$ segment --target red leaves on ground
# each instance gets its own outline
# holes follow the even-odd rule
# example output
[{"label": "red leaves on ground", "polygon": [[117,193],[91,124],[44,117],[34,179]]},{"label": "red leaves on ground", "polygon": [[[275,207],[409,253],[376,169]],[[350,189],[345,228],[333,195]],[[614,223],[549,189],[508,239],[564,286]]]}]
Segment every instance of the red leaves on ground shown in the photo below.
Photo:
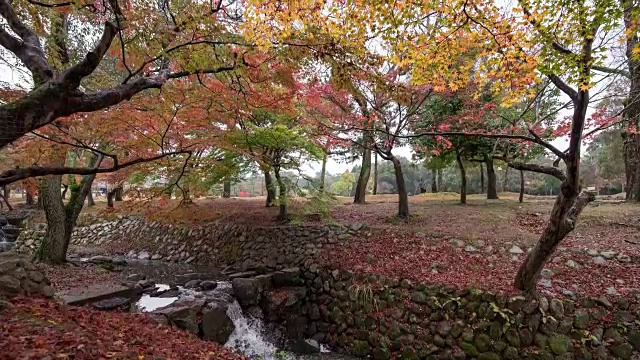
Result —
[{"label": "red leaves on ground", "polygon": [[96,266],[74,266],[69,264],[62,266],[53,266],[45,264],[38,264],[51,284],[57,290],[64,290],[84,286],[88,286],[97,283],[108,283],[119,284],[121,281],[119,273],[109,271]]},{"label": "red leaves on ground", "polygon": [[158,324],[145,315],[114,312],[102,312],[88,308],[79,308],[69,307],[43,299],[19,299],[14,302],[15,307],[6,310],[0,316],[0,359],[41,359],[45,358],[68,359],[226,359],[246,359],[212,342],[202,341],[195,336],[182,331]]}]

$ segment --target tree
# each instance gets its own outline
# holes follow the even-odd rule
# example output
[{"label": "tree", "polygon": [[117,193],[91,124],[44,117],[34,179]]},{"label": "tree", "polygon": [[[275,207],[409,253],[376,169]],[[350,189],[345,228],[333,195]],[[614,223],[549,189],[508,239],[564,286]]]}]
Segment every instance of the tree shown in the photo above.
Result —
[{"label": "tree", "polygon": [[353,173],[349,172],[344,172],[340,177],[338,181],[334,182],[331,187],[331,191],[335,194],[341,196],[349,196],[352,188],[355,183],[355,177]]}]

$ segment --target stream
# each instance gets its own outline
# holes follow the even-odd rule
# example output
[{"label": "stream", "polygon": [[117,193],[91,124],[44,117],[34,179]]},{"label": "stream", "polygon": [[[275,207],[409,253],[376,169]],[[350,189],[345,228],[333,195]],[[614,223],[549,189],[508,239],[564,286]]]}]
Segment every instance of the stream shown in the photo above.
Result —
[{"label": "stream", "polygon": [[[321,354],[307,355],[301,355],[280,349],[269,340],[269,335],[265,328],[263,322],[259,319],[248,316],[243,312],[238,302],[234,300],[227,310],[227,314],[234,324],[235,329],[224,346],[235,350],[243,354],[251,359],[272,360],[301,360],[326,359],[345,360],[354,358],[330,352],[325,346],[321,346]],[[145,312],[151,312],[155,310],[170,305],[180,299],[187,299],[198,295],[198,292],[190,289],[179,287],[180,293],[179,297],[170,297],[166,298],[152,297],[147,294],[143,295],[136,304],[138,311]],[[231,287],[231,283],[220,281],[215,291],[228,292]],[[170,285],[160,284],[155,286],[159,290],[168,290]]]}]

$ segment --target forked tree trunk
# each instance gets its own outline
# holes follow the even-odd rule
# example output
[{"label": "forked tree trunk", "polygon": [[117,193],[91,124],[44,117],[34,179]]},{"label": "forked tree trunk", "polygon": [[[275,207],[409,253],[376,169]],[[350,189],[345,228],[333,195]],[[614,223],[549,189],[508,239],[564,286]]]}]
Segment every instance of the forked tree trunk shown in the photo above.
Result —
[{"label": "forked tree trunk", "polygon": [[481,163],[479,163],[480,167],[480,175],[481,189],[481,193],[484,193],[485,191],[485,181],[483,164]]},{"label": "forked tree trunk", "polygon": [[272,178],[269,170],[265,171],[264,170],[265,185],[267,192],[266,207],[271,207],[275,205],[276,197],[276,186]]},{"label": "forked tree trunk", "polygon": [[437,170],[435,169],[431,169],[431,192],[433,193],[437,193],[438,191],[437,174]]},{"label": "forked tree trunk", "polygon": [[456,160],[458,164],[460,171],[461,180],[460,181],[460,203],[462,204],[466,204],[466,190],[467,182],[465,168],[459,151],[457,151],[456,154]]},{"label": "forked tree trunk", "polygon": [[373,166],[374,172],[374,178],[372,194],[375,195],[377,195],[378,180],[378,154],[376,151],[374,154],[374,168]]},{"label": "forked tree trunk", "polygon": [[493,164],[493,159],[488,156],[485,160],[487,167],[487,199],[498,199],[496,183],[496,176]]},{"label": "forked tree trunk", "polygon": [[367,149],[363,149],[363,156],[362,165],[359,176],[357,181],[354,199],[354,203],[359,204],[365,204],[366,190],[370,175],[371,165],[371,150]]},{"label": "forked tree trunk", "polygon": [[230,198],[231,194],[231,182],[229,181],[224,181],[223,186],[223,198]]},{"label": "forked tree trunk", "polygon": [[278,184],[279,192],[279,214],[278,218],[283,221],[289,221],[288,206],[287,189],[285,184],[281,177],[280,173],[279,168],[275,168],[275,176]]},{"label": "forked tree trunk", "polygon": [[327,154],[325,151],[323,154],[321,171],[320,176],[319,192],[324,192],[325,184],[326,171],[327,159]]},{"label": "forked tree trunk", "polygon": [[519,202],[522,203],[523,201],[525,186],[524,170],[520,170],[520,187]]},{"label": "forked tree trunk", "polygon": [[409,219],[409,215],[408,196],[405,181],[402,170],[402,165],[398,158],[394,156],[390,157],[394,167],[397,190],[398,190],[398,217],[405,219]]}]

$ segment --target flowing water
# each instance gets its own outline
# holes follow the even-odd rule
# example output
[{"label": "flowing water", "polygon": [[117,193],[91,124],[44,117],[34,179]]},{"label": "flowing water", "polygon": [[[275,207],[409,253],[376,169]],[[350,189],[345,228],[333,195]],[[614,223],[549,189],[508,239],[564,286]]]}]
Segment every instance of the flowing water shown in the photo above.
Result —
[{"label": "flowing water", "polygon": [[[269,335],[263,323],[260,319],[249,317],[243,312],[238,302],[234,300],[227,310],[227,314],[233,322],[235,329],[226,343],[225,347],[234,349],[252,359],[271,360],[310,360],[322,358],[323,359],[353,359],[334,353],[330,353],[326,347],[321,347],[322,355],[318,354],[314,355],[299,355],[279,349],[273,342],[269,340]],[[145,312],[150,312],[162,307],[169,305],[179,299],[192,297],[198,293],[188,289],[180,288],[181,292],[179,297],[164,298],[152,297],[148,295],[143,295],[137,303],[138,310]],[[226,282],[219,282],[215,292],[224,292],[228,293],[231,287],[230,283]],[[156,285],[158,289],[163,290],[169,289],[169,285]]]}]

